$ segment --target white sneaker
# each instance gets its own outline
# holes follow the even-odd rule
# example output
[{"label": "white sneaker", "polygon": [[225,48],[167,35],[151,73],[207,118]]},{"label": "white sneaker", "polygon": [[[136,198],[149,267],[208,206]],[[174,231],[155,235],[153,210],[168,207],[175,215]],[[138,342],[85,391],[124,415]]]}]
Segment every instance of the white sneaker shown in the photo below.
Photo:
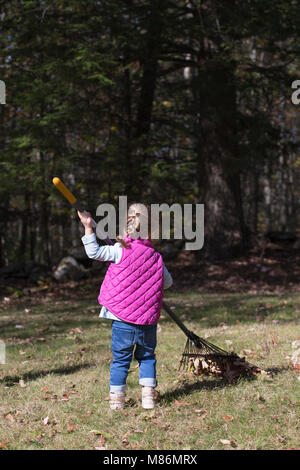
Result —
[{"label": "white sneaker", "polygon": [[143,386],[142,389],[142,407],[146,409],[152,409],[156,406],[156,402],[157,392],[156,392],[154,387],[147,386]]},{"label": "white sneaker", "polygon": [[110,392],[110,408],[113,410],[119,410],[124,408],[125,404],[125,398],[126,394],[124,393],[120,393]]}]

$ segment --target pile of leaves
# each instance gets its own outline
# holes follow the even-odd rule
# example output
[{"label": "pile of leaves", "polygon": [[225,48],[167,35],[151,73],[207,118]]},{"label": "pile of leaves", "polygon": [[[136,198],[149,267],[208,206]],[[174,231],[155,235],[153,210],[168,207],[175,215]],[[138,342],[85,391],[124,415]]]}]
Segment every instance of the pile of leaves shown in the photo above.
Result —
[{"label": "pile of leaves", "polygon": [[228,383],[232,383],[240,377],[249,377],[257,375],[264,372],[259,368],[246,362],[245,357],[241,358],[238,356],[231,355],[227,356],[211,354],[204,355],[194,354],[188,360],[188,368],[189,372],[196,376],[207,375],[213,375],[225,379]]}]

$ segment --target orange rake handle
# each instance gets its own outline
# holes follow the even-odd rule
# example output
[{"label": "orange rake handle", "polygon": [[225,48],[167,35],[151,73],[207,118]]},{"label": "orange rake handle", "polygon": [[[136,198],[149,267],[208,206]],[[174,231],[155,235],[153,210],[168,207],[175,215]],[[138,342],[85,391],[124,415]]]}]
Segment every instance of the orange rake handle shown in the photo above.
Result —
[{"label": "orange rake handle", "polygon": [[[70,204],[80,212],[81,212],[88,217],[88,213],[83,207],[77,199],[69,190],[64,184],[58,177],[54,177],[52,181],[53,183],[56,187],[61,193],[69,202]],[[92,225],[95,229],[97,225],[94,219],[92,219]]]}]

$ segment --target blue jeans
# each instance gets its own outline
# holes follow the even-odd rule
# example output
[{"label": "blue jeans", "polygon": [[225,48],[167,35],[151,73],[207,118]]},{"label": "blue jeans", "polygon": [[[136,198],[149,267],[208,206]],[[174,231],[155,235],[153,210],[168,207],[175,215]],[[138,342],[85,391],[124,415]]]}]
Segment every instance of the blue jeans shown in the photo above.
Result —
[{"label": "blue jeans", "polygon": [[130,365],[133,355],[133,351],[135,346],[134,356],[139,364],[139,384],[143,386],[150,386],[154,387],[157,385],[156,376],[156,362],[155,353],[157,325],[138,325],[112,320],[112,335],[111,346],[113,357],[110,370],[110,392],[124,392],[126,389],[126,381]]}]

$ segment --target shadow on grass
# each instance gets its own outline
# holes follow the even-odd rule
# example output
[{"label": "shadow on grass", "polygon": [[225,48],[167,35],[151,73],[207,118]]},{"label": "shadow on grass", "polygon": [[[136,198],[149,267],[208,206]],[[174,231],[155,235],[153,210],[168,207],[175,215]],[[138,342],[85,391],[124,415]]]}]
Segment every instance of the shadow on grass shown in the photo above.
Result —
[{"label": "shadow on grass", "polygon": [[0,384],[4,384],[6,386],[13,386],[18,385],[21,379],[29,381],[32,381],[50,374],[63,375],[67,375],[72,374],[82,369],[89,368],[95,366],[95,363],[84,363],[82,364],[66,366],[58,368],[43,370],[37,371],[33,371],[18,375],[14,376],[6,376],[0,380]]},{"label": "shadow on grass", "polygon": [[79,328],[86,330],[96,327],[100,327],[98,319],[94,320],[90,320],[84,319],[80,320],[69,318],[71,319],[58,319],[55,321],[43,318],[40,322],[42,331],[38,331],[36,325],[36,319],[21,323],[24,328],[16,330],[16,325],[21,322],[15,321],[6,323],[0,326],[1,339],[12,338],[17,339],[15,340],[37,339],[43,336],[47,337],[49,335],[52,340],[51,335],[69,334],[74,328]]},{"label": "shadow on grass", "polygon": [[266,368],[265,371],[273,375],[277,375],[283,372],[290,371],[291,371],[291,368],[288,364],[287,366],[275,367],[277,366]]},{"label": "shadow on grass", "polygon": [[[196,391],[207,390],[211,390],[217,388],[222,388],[226,387],[233,386],[232,384],[228,384],[225,380],[218,379],[214,380],[205,380],[197,381],[195,378],[195,382],[191,383],[185,383],[175,390],[170,390],[165,393],[160,395],[160,403],[166,402],[164,403],[169,403],[175,399],[188,395]],[[253,380],[253,378],[250,379]]]},{"label": "shadow on grass", "polygon": [[[229,383],[225,380],[220,379],[208,380],[204,380],[198,381],[195,377],[195,382],[189,383],[184,383],[179,387],[175,390],[171,390],[164,393],[160,395],[160,403],[169,403],[175,399],[188,395],[196,391],[207,390],[220,389],[228,387],[238,387],[242,380],[243,381],[252,382],[257,380],[257,376],[253,375],[251,376],[246,376],[232,383]],[[289,366],[276,367],[267,368],[266,372],[270,373],[273,375],[277,375],[285,371],[290,370]]]}]

